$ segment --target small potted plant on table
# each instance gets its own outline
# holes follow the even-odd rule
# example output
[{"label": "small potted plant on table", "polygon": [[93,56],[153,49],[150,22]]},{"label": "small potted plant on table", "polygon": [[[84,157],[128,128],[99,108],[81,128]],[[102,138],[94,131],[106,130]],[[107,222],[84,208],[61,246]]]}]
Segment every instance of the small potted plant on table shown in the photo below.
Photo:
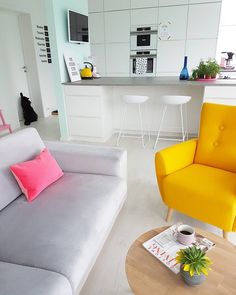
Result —
[{"label": "small potted plant on table", "polygon": [[185,283],[191,286],[194,286],[202,284],[206,278],[210,269],[210,265],[212,264],[211,260],[207,257],[205,252],[199,248],[195,247],[197,246],[192,246],[181,250],[177,252],[176,261],[180,263],[180,273]]}]

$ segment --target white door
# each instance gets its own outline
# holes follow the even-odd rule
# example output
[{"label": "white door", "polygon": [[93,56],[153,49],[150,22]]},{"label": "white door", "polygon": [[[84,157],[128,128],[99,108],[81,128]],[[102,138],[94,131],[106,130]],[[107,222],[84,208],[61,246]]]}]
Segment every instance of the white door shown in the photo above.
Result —
[{"label": "white door", "polygon": [[22,47],[25,66],[26,66],[26,73],[25,78],[26,76],[28,86],[29,94],[30,99],[32,103],[32,106],[38,115],[40,117],[44,117],[44,114],[42,102],[42,96],[40,88],[39,80],[38,67],[36,59],[36,55],[34,45],[34,38],[32,28],[31,18],[30,14],[20,14],[18,18],[20,33]]},{"label": "white door", "polygon": [[24,60],[20,35],[18,19],[18,14],[10,11],[0,9],[0,42],[1,46],[0,65],[1,63],[0,72],[0,77],[4,76],[4,80],[1,79],[1,84],[3,84],[1,88],[2,93],[1,94],[0,106],[3,110],[6,115],[6,119],[16,128],[19,126],[19,122],[16,122],[23,119],[22,111],[20,103],[20,92],[24,93],[25,96],[29,96],[29,92],[27,80],[27,69]]}]

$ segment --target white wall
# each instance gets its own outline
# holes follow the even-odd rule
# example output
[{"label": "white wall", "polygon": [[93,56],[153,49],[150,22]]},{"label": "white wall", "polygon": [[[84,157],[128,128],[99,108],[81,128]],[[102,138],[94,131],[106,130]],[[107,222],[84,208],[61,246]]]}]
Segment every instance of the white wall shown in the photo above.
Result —
[{"label": "white wall", "polygon": [[[42,100],[43,110],[45,116],[50,115],[51,111],[56,109],[57,107],[54,91],[53,79],[52,74],[52,64],[42,63],[38,55],[38,49],[36,44],[37,40],[34,40],[34,43],[36,55],[36,62],[38,73],[39,78],[40,92]],[[44,1],[32,0],[0,0],[0,8],[4,8],[21,13],[29,13],[31,16],[33,34],[35,37],[37,29],[36,25],[47,25],[47,17],[45,5]]]},{"label": "white wall", "polygon": [[[0,10],[0,28],[8,28],[8,30],[0,29],[0,56],[5,58],[1,58],[0,75],[0,107],[3,111],[6,121],[11,124],[12,128],[15,129],[19,127],[19,120],[17,107],[17,103],[20,91],[24,91],[21,88],[21,84],[24,83],[24,78],[21,68],[22,64],[20,64],[23,59],[22,52],[17,49],[21,43],[18,27],[18,15],[7,11]],[[19,77],[22,77],[21,81],[19,81]],[[9,34],[11,34],[11,38],[9,38]]]}]

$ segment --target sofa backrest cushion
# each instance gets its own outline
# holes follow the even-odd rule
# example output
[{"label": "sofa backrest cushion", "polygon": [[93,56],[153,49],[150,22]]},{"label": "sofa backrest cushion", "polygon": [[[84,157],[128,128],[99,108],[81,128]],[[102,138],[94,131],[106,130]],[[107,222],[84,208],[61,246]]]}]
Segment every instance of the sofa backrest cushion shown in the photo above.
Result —
[{"label": "sofa backrest cushion", "polygon": [[230,171],[236,173],[236,106],[221,105],[217,104],[205,103],[202,108],[200,129],[198,145],[195,158],[195,162],[201,164],[225,170]]},{"label": "sofa backrest cushion", "polygon": [[33,159],[43,150],[45,146],[35,128],[27,128],[7,136],[0,138],[0,210],[2,209],[10,203],[20,195],[23,194],[22,193],[15,179],[10,170],[10,166],[17,163]]}]

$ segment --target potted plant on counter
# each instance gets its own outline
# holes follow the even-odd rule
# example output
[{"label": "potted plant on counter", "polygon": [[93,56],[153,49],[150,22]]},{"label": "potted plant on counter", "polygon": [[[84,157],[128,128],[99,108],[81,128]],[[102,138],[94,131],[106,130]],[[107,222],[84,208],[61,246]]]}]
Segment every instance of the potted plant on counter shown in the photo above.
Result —
[{"label": "potted plant on counter", "polygon": [[208,78],[213,79],[215,79],[217,75],[218,74],[219,74],[221,68],[220,67],[220,66],[215,59],[209,59],[206,63],[206,69],[207,73],[205,74],[208,74]]},{"label": "potted plant on counter", "polygon": [[205,252],[199,248],[195,247],[197,246],[192,246],[181,250],[177,252],[176,261],[181,264],[180,267],[180,273],[185,283],[191,286],[194,286],[202,284],[206,278],[210,269],[210,265],[212,264],[211,260],[207,257]]},{"label": "potted plant on counter", "polygon": [[220,71],[220,67],[216,60],[214,59],[208,59],[205,63],[202,59],[200,62],[197,68],[192,71],[192,75],[191,79],[194,80],[215,80],[217,75]]}]

